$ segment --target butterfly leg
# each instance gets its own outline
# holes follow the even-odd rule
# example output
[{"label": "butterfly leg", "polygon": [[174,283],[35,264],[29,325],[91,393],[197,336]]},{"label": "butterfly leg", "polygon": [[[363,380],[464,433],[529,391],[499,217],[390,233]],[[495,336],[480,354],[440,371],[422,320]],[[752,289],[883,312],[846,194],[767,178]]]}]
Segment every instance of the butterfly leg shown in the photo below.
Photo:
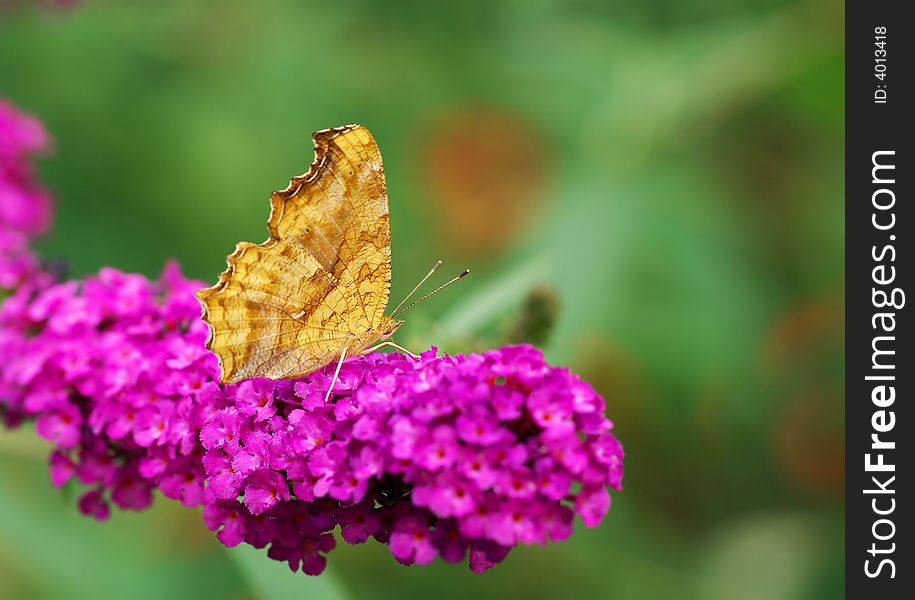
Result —
[{"label": "butterfly leg", "polygon": [[347,348],[345,345],[342,351],[338,362],[330,385],[327,391],[324,401],[326,404],[330,398],[335,385],[338,379],[339,373],[341,369],[342,365],[347,354]]},{"label": "butterfly leg", "polygon": [[372,352],[384,347],[389,346],[394,348],[399,351],[408,355],[414,358],[420,358],[419,356],[408,350],[389,340],[380,343],[370,348],[364,350],[362,353],[365,354]]}]

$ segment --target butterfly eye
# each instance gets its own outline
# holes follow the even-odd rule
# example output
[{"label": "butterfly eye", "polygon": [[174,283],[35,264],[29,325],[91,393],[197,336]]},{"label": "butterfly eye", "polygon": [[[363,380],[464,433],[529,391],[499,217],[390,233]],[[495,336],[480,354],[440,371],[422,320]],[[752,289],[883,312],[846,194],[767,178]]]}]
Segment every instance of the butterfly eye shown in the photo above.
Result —
[{"label": "butterfly eye", "polygon": [[381,335],[380,340],[386,340],[390,338],[404,322],[403,320],[399,321],[392,321],[385,332]]}]

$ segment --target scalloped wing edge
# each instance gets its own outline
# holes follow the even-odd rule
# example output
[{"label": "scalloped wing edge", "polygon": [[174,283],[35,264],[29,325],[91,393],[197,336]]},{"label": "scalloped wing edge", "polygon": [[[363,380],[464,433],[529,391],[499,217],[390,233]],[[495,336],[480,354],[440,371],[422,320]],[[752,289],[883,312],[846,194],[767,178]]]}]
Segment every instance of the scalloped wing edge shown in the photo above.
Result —
[{"label": "scalloped wing edge", "polygon": [[[329,144],[335,137],[357,129],[363,129],[368,133],[364,126],[356,123],[317,131],[312,134],[315,157],[307,172],[302,175],[291,178],[289,185],[285,189],[272,192],[270,199],[271,211],[267,223],[267,227],[271,237],[276,237],[275,226],[282,218],[285,211],[286,202],[296,194],[306,184],[314,180],[319,174],[327,159]],[[369,137],[374,139],[369,132]]]},{"label": "scalloped wing edge", "polygon": [[284,189],[270,193],[271,212],[267,222],[269,236],[261,245],[243,241],[236,244],[234,251],[226,257],[227,268],[219,274],[216,284],[210,287],[195,291],[195,296],[201,306],[201,317],[208,326],[208,334],[205,344],[206,348],[216,356],[220,372],[219,383],[232,383],[237,382],[225,370],[222,356],[212,348],[217,334],[210,320],[209,300],[222,292],[234,273],[236,261],[249,247],[268,248],[280,240],[272,234],[274,219],[279,220],[285,208],[285,200],[295,194],[302,186],[315,178],[326,160],[329,142],[337,136],[355,129],[364,128],[361,124],[351,124],[338,127],[325,129],[314,132],[312,136],[314,147],[314,158],[307,172],[302,175],[291,178],[289,185]]}]

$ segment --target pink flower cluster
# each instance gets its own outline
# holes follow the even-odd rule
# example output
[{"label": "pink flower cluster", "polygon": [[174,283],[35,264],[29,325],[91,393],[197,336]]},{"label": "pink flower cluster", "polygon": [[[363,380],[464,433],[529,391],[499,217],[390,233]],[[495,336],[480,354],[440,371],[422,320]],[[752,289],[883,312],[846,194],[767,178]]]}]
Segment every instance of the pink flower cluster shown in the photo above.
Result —
[{"label": "pink flower cluster", "polygon": [[623,453],[604,414],[604,403],[591,387],[563,369],[548,366],[537,349],[520,345],[473,355],[437,356],[434,349],[415,359],[398,354],[372,354],[353,358],[343,365],[332,402],[323,403],[334,365],[296,382],[256,379],[225,388],[224,405],[201,430],[208,493],[216,498],[204,511],[207,523],[228,546],[245,541],[259,547],[272,542],[270,555],[312,573],[324,567],[320,554],[334,545],[326,533],[339,523],[344,541],[359,544],[371,536],[389,546],[396,559],[405,564],[427,563],[439,556],[451,562],[464,560],[470,550],[471,568],[479,572],[502,559],[512,546],[564,540],[571,534],[573,515],[578,512],[587,526],[597,526],[610,506],[607,486],[620,489]]},{"label": "pink flower cluster", "polygon": [[323,402],[334,365],[298,381],[253,380],[220,387],[215,359],[205,348],[206,328],[192,293],[201,284],[184,279],[172,264],[158,283],[108,268],[82,282],[62,282],[31,294],[15,294],[0,308],[0,396],[7,421],[35,419],[38,434],[52,442],[51,479],[59,486],[74,478],[86,489],[79,498],[80,511],[104,520],[112,503],[123,509],[145,509],[155,488],[189,506],[204,505],[204,521],[227,547],[244,542],[269,549],[268,555],[313,575],[321,572],[334,539],[330,532],[339,525],[345,542],[360,543],[371,537],[389,546],[396,559],[405,564],[464,560],[469,554],[471,568],[479,572],[499,561],[517,544],[539,544],[568,538],[576,511],[587,526],[597,526],[609,507],[608,486],[620,489],[623,450],[611,433],[601,397],[566,370],[547,366],[540,352],[528,346],[509,347],[477,355],[437,356],[433,349],[416,359],[397,354],[369,354],[344,362],[331,402]]},{"label": "pink flower cluster", "polygon": [[9,424],[34,418],[38,434],[55,444],[50,462],[52,482],[59,487],[74,477],[89,489],[78,500],[82,511],[100,518],[108,516],[108,500],[125,509],[143,509],[151,502],[151,490],[157,485],[166,496],[182,500],[187,505],[200,505],[203,497],[203,470],[198,436],[220,393],[215,360],[205,349],[206,326],[199,318],[199,307],[192,293],[200,284],[183,279],[175,265],[168,266],[160,282],[151,282],[139,275],[130,275],[108,268],[82,282],[72,281],[50,285],[38,291],[23,287],[0,306],[0,412]]},{"label": "pink flower cluster", "polygon": [[48,192],[34,181],[34,172],[30,160],[33,155],[45,149],[49,143],[49,139],[41,123],[32,117],[19,112],[7,101],[0,99],[0,291],[13,289],[36,272],[38,265],[27,247],[30,239],[45,232],[50,224],[52,210]]}]

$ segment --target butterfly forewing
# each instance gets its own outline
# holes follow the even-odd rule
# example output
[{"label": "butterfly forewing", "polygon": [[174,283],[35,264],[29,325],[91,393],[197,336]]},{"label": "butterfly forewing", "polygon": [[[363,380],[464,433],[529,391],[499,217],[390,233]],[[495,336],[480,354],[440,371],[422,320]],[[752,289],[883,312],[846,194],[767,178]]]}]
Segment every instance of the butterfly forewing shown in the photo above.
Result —
[{"label": "butterfly forewing", "polygon": [[197,292],[211,330],[207,345],[219,357],[223,381],[238,381],[251,377],[290,378],[308,374],[334,360],[351,338],[377,328],[387,304],[390,286],[390,235],[387,197],[380,152],[371,135],[362,126],[355,125],[314,133],[316,159],[308,173],[291,181],[288,188],[271,196],[270,238],[260,246],[242,242],[227,260],[228,268],[214,287]]}]

